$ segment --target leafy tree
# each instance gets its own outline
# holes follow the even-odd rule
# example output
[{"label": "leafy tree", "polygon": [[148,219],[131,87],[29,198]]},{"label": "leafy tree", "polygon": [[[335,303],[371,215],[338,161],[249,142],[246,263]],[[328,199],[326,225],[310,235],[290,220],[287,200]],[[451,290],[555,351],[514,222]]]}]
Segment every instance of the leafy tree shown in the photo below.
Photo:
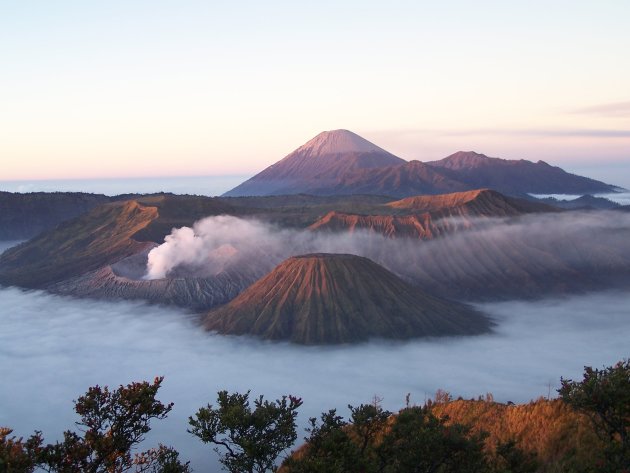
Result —
[{"label": "leafy tree", "polygon": [[291,396],[285,396],[274,402],[264,400],[262,396],[254,400],[254,408],[250,407],[249,396],[250,392],[243,394],[236,393],[230,394],[226,391],[219,391],[217,399],[218,406],[215,408],[209,404],[198,411],[189,421],[191,428],[189,432],[198,437],[202,442],[216,445],[214,450],[221,456],[220,461],[226,470],[232,472],[259,473],[276,470],[275,462],[279,455],[293,444],[297,437],[296,428],[297,409],[302,405],[301,399]]},{"label": "leafy tree", "polygon": [[591,418],[598,433],[607,444],[607,467],[609,471],[630,471],[630,360],[624,360],[611,367],[606,367],[600,370],[589,367],[585,367],[582,381],[575,381],[568,379],[561,379],[561,387],[558,391],[562,399],[573,408],[586,414]]},{"label": "leafy tree", "polygon": [[357,443],[350,437],[347,422],[333,409],[321,414],[321,423],[315,417],[309,420],[310,426],[306,430],[309,436],[305,438],[306,444],[285,461],[283,468],[287,471],[293,473],[315,473],[319,472],[336,473],[356,473],[368,471],[368,467]]},{"label": "leafy tree", "polygon": [[351,432],[358,442],[361,454],[364,455],[374,448],[379,435],[383,433],[391,415],[391,412],[383,410],[376,402],[372,404],[365,404],[355,408],[350,405],[348,406],[351,412],[350,425],[351,423]]},{"label": "leafy tree", "polygon": [[385,473],[426,472],[461,472],[471,473],[484,471],[487,467],[483,450],[483,435],[472,434],[469,428],[460,424],[446,424],[446,418],[438,418],[426,407],[415,406],[406,408],[399,412],[392,425],[385,434],[377,452],[380,462],[379,470]]},{"label": "leafy tree", "polygon": [[313,417],[309,430],[310,436],[305,439],[307,443],[282,465],[286,471],[292,473],[311,473],[348,472],[352,473],[381,472],[385,473],[394,472],[485,472],[487,467],[483,450],[483,437],[471,434],[466,427],[456,424],[447,426],[444,419],[438,419],[425,407],[407,407],[395,416],[376,405],[362,405],[357,408],[349,407],[352,414],[349,422],[345,422],[334,410],[322,414],[320,424]]},{"label": "leafy tree", "polygon": [[187,472],[188,464],[182,465],[177,458],[177,452],[164,446],[139,454],[133,455],[134,448],[143,441],[145,435],[150,429],[150,421],[154,419],[164,419],[172,408],[173,404],[164,404],[155,398],[163,380],[160,376],[151,384],[147,382],[135,382],[112,391],[107,387],[94,386],[89,388],[86,394],[75,401],[75,410],[82,420],[76,422],[80,433],[66,431],[62,442],[46,445],[38,455],[38,462],[46,469],[52,472],[119,473],[134,470],[138,472],[151,471]]},{"label": "leafy tree", "polygon": [[535,454],[531,452],[526,452],[518,447],[515,440],[509,440],[497,444],[490,471],[494,473],[534,473],[538,471],[539,465]]},{"label": "leafy tree", "polygon": [[322,472],[354,472],[358,473],[371,471],[375,471],[376,466],[374,454],[374,449],[379,438],[386,426],[391,413],[383,410],[376,402],[372,404],[364,404],[357,407],[349,406],[351,414],[349,422],[344,421],[342,417],[337,415],[334,409],[322,414],[320,424],[315,417],[310,419],[310,427],[305,430],[311,435],[305,438],[306,444],[304,448],[286,461],[284,465],[290,472],[299,473]]},{"label": "leafy tree", "polygon": [[0,428],[0,473],[29,473],[35,470],[37,456],[41,448],[42,440],[41,434],[37,432],[25,441],[22,438],[10,437],[12,430],[8,428]]},{"label": "leafy tree", "polygon": [[152,473],[189,473],[192,471],[189,466],[190,462],[182,463],[179,459],[179,453],[172,448],[160,444],[158,448],[155,448],[137,455],[135,461],[137,471]]}]

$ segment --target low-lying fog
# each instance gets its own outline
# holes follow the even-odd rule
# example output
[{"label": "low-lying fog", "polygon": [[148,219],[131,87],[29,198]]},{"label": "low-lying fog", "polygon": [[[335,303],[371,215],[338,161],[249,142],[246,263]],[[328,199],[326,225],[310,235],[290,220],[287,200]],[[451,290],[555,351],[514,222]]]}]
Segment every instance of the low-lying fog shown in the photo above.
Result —
[{"label": "low-lying fog", "polygon": [[[621,191],[623,192],[610,193],[606,193],[594,194],[595,197],[602,197],[617,203],[621,205],[630,205],[630,191]],[[550,197],[559,200],[573,200],[583,196],[583,194],[530,194],[537,198],[546,198]]]},{"label": "low-lying fog", "polygon": [[303,427],[308,417],[336,406],[345,417],[347,404],[367,403],[376,395],[383,398],[384,407],[394,411],[402,406],[407,392],[419,404],[440,388],[469,399],[492,391],[496,400],[520,402],[555,393],[560,376],[579,378],[584,365],[605,366],[629,355],[630,323],[630,293],[610,293],[534,302],[505,302],[478,306],[497,321],[495,334],[471,338],[424,340],[403,343],[377,342],[355,346],[329,347],[306,347],[213,335],[202,332],[186,312],[129,302],[111,303],[72,299],[35,291],[0,288],[0,426],[11,426],[17,435],[27,436],[35,429],[43,430],[46,440],[53,441],[65,429],[75,427],[72,401],[96,384],[115,386],[137,380],[150,380],[159,374],[166,377],[159,399],[176,403],[168,420],[155,423],[146,448],[160,441],[178,448],[198,472],[219,470],[213,450],[186,433],[187,417],[208,402],[214,403],[218,389],[247,391],[273,398],[290,393],[304,398],[300,421]]},{"label": "low-lying fog", "polygon": [[163,243],[150,251],[148,257],[146,279],[160,279],[179,271],[183,274],[215,274],[239,260],[247,265],[267,264],[267,272],[287,257],[314,252],[349,253],[368,257],[401,276],[427,284],[441,278],[447,284],[459,282],[457,278],[472,276],[482,277],[488,273],[503,277],[507,267],[515,276],[522,268],[540,278],[546,277],[551,270],[579,269],[585,278],[589,271],[624,271],[628,268],[630,249],[630,214],[610,211],[586,212],[570,212],[526,215],[519,218],[453,218],[445,220],[452,227],[468,228],[445,237],[426,241],[414,239],[394,239],[365,231],[335,233],[282,229],[261,221],[223,215],[207,217],[198,221],[191,227],[174,228]]}]

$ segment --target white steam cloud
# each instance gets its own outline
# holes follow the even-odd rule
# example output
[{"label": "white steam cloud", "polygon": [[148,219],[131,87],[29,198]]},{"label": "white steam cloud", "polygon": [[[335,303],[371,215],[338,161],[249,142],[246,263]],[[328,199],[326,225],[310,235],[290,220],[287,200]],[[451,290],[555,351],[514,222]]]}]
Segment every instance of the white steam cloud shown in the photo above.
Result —
[{"label": "white steam cloud", "polygon": [[279,234],[273,231],[268,225],[255,221],[249,221],[230,216],[217,216],[204,219],[195,223],[192,228],[184,227],[172,230],[171,234],[166,236],[163,244],[153,249],[149,254],[146,279],[162,279],[181,265],[191,270],[198,270],[208,275],[215,275],[225,268],[231,258],[253,257],[260,249],[264,249],[267,255],[276,253]]}]

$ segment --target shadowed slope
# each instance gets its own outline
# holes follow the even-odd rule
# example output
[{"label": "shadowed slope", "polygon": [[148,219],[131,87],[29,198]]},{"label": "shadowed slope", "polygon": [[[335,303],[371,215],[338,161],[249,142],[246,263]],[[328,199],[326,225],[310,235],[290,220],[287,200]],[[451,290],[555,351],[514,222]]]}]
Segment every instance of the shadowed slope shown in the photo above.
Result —
[{"label": "shadowed slope", "polygon": [[468,185],[446,176],[437,169],[419,161],[411,161],[392,166],[375,169],[363,169],[348,174],[334,186],[318,189],[319,194],[369,194],[386,195],[394,197],[404,197],[425,194],[439,194],[447,192],[464,191],[470,189]]},{"label": "shadowed slope", "polygon": [[284,340],[306,344],[326,344],[364,341],[372,337],[399,339],[428,336],[467,335],[487,332],[491,324],[486,318],[466,306],[435,298],[409,285],[393,274],[367,258],[351,255],[329,254],[313,254],[289,258],[227,305],[209,312],[204,323],[207,329],[229,334],[247,334],[269,339]]},{"label": "shadowed slope", "polygon": [[0,283],[40,289],[51,283],[93,270],[141,251],[146,245],[130,238],[158,217],[157,208],[144,206],[134,201],[101,205],[86,215],[67,222],[50,231],[7,251],[0,256]]}]

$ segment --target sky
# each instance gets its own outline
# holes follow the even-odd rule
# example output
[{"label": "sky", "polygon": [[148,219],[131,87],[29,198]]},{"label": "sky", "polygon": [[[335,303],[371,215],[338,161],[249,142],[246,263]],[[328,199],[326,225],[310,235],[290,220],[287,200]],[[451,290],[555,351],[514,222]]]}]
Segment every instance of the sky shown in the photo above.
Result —
[{"label": "sky", "polygon": [[533,2],[401,1],[240,1],[228,2],[147,0],[98,2],[33,0],[28,2],[0,1],[0,180],[52,179],[252,174],[276,161],[323,130],[348,128],[405,159],[435,160],[459,150],[472,150],[509,159],[543,160],[576,172],[591,170],[595,177],[617,183],[621,170],[630,176],[630,29],[630,3],[622,0]]}]

